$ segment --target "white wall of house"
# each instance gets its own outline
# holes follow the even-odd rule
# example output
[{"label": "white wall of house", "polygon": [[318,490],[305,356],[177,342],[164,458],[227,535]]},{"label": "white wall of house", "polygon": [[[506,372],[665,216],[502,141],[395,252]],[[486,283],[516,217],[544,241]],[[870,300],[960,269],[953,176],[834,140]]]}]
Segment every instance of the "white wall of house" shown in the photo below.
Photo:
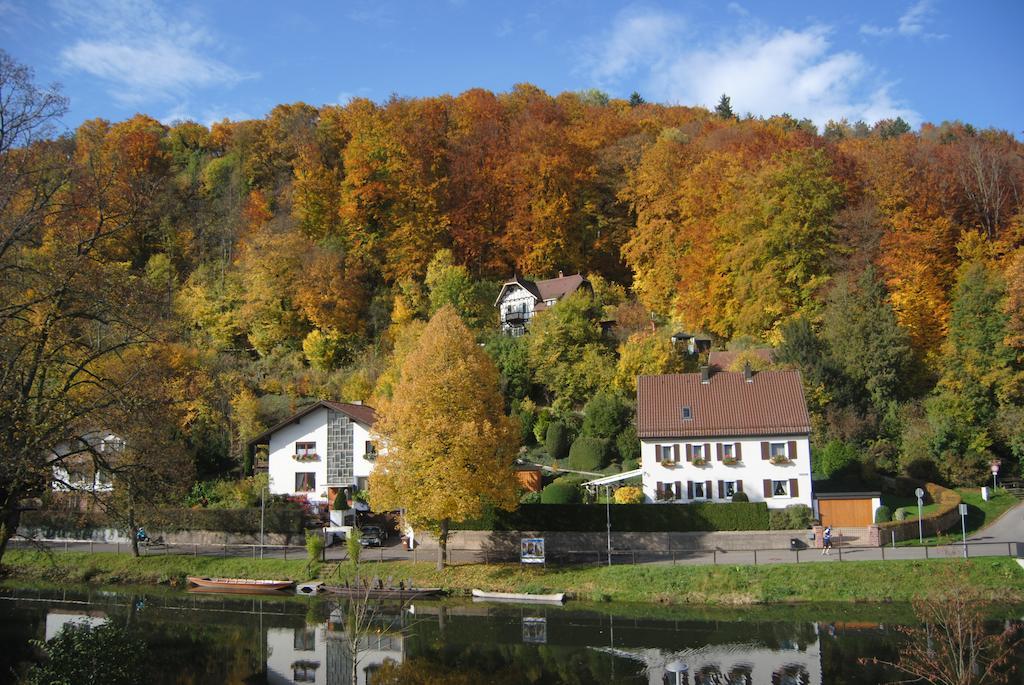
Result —
[{"label": "white wall of house", "polygon": [[[329,409],[321,407],[274,432],[270,437],[268,466],[271,494],[302,495],[313,501],[326,500],[328,486],[352,486],[352,482],[337,484],[327,482],[327,466],[326,455]],[[353,421],[353,473],[357,485],[365,486],[365,481],[375,465],[375,460],[366,458],[366,447],[371,438],[368,426]],[[317,458],[311,461],[296,460],[296,443],[315,443]],[[297,473],[314,473],[315,488],[307,493],[296,490],[296,477]]]},{"label": "white wall of house", "polygon": [[[642,487],[648,502],[658,501],[658,483],[671,494],[671,501],[682,502],[701,501],[724,502],[731,501],[730,487],[734,490],[741,489],[752,502],[765,501],[770,508],[782,508],[794,504],[812,505],[811,469],[809,439],[805,434],[788,436],[720,438],[666,438],[641,440]],[[790,461],[777,464],[762,458],[762,442],[769,442],[769,448],[784,452]],[[726,455],[730,449],[740,457],[736,465],[728,465],[718,459],[719,444]],[[699,450],[706,462],[699,466],[686,459],[688,444],[693,454]],[[772,496],[765,497],[765,480],[771,481]],[[659,447],[668,452],[659,461],[655,449]],[[784,495],[775,494],[780,490],[786,491]]]},{"label": "white wall of house", "polygon": [[[95,471],[92,457],[79,442],[65,442],[57,443],[53,450],[53,459],[58,460],[53,467],[52,490],[65,491],[72,489],[80,491],[109,492],[114,488],[108,474]],[[82,436],[97,451],[110,458],[125,447],[123,439],[112,433],[105,431],[99,431]],[[67,456],[66,462],[60,459]]]},{"label": "white wall of house", "polygon": [[533,315],[536,299],[530,292],[518,285],[510,285],[505,290],[499,305],[501,322],[504,324],[509,313],[511,312],[526,311],[527,322]]}]

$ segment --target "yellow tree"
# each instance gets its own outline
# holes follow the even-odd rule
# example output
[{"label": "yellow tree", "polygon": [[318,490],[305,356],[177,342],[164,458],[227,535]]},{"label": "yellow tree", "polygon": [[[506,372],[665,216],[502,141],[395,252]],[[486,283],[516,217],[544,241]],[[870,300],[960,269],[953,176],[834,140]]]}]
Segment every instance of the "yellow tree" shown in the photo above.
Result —
[{"label": "yellow tree", "polygon": [[518,447],[518,429],[513,419],[504,414],[497,370],[450,305],[436,312],[401,366],[400,378],[392,398],[379,404],[376,427],[381,455],[370,479],[370,503],[375,510],[404,509],[407,521],[415,527],[426,527],[436,534],[439,542],[438,569],[445,565],[449,524],[480,516],[488,505],[510,510],[517,504],[517,491],[512,466]]}]

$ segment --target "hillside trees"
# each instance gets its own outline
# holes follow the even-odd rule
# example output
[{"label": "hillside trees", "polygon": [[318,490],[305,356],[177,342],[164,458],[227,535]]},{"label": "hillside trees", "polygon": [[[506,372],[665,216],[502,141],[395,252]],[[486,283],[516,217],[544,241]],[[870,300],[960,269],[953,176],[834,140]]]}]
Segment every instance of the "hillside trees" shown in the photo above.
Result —
[{"label": "hillside trees", "polygon": [[375,431],[379,434],[381,455],[370,479],[370,501],[375,510],[403,510],[411,525],[427,527],[439,537],[438,568],[444,565],[449,524],[480,516],[488,505],[509,510],[517,504],[517,489],[512,467],[518,444],[518,427],[505,413],[495,366],[475,342],[453,308],[446,306],[434,315],[424,329],[415,348],[405,357],[393,397],[380,403]]}]

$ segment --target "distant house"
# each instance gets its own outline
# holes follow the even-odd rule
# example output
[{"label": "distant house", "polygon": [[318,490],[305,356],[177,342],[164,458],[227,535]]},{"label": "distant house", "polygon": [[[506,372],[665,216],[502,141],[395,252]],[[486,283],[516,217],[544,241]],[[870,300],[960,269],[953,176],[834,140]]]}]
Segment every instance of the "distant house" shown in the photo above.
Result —
[{"label": "distant house", "polygon": [[110,431],[97,430],[87,432],[75,438],[62,441],[52,448],[53,478],[52,489],[57,492],[96,493],[106,493],[113,490],[111,475],[100,466],[104,463],[109,464],[117,461],[117,455],[124,450],[125,444],[124,440]]},{"label": "distant house", "polygon": [[689,354],[701,354],[710,351],[712,343],[711,337],[685,332],[677,332],[671,336],[672,345],[681,345],[685,346]]},{"label": "distant house", "polygon": [[376,414],[371,407],[358,403],[320,401],[306,407],[250,441],[249,448],[253,449],[258,445],[268,445],[268,470],[271,493],[298,496],[323,504],[331,503],[338,492],[345,488],[362,490],[367,487],[368,477],[375,464],[376,453],[370,435]]},{"label": "distant house", "polygon": [[728,351],[714,350],[709,352],[708,364],[713,371],[726,371],[731,370],[734,365],[741,356],[752,356],[762,359],[766,364],[770,364],[774,363],[773,348],[754,348],[749,350],[737,351]]},{"label": "distant house", "polygon": [[744,492],[751,502],[765,501],[770,508],[783,508],[792,504],[812,505],[810,437],[810,423],[799,372],[794,371],[734,372],[713,372],[706,366],[698,373],[638,377],[637,399],[637,429],[641,444],[642,484],[647,501],[730,502],[734,493]]},{"label": "distant house", "polygon": [[535,314],[552,306],[564,297],[581,289],[592,290],[590,283],[580,274],[565,276],[559,271],[559,277],[535,282],[517,275],[503,285],[494,304],[498,307],[502,331],[508,335],[517,336],[524,334],[531,320]]}]

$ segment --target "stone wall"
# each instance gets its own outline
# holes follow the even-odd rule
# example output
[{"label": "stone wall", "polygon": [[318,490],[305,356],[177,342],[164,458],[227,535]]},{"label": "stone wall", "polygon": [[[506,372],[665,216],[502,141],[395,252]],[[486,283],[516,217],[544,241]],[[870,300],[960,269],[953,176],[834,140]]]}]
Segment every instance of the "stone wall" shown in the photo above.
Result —
[{"label": "stone wall", "polygon": [[[167,533],[157,530],[147,529],[147,533],[153,538],[162,537],[166,543],[188,545],[256,545],[260,544],[259,533],[230,533],[219,531],[178,531]],[[130,543],[130,539],[124,531],[111,528],[98,528],[70,531],[60,531],[49,529],[22,527],[18,529],[18,536],[28,539],[73,540],[92,541],[98,543]],[[285,534],[281,533],[265,533],[264,540],[266,545],[305,545],[304,534],[300,533]]]}]

